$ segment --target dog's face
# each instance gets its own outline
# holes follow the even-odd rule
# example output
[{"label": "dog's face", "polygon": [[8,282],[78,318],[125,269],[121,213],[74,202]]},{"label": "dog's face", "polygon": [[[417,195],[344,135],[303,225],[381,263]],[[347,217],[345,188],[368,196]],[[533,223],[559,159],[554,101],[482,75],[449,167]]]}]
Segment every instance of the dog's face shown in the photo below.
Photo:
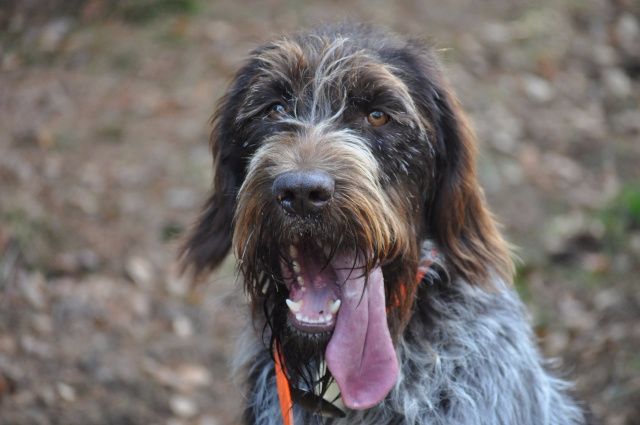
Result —
[{"label": "dog's face", "polygon": [[508,258],[485,207],[474,174],[474,144],[465,120],[441,75],[438,65],[428,50],[371,28],[329,29],[280,40],[255,50],[220,103],[211,140],[216,169],[214,190],[184,250],[185,259],[197,272],[217,266],[233,245],[255,311],[269,326],[272,343],[279,343],[291,376],[304,378],[306,367],[324,358],[349,408],[365,408],[379,402],[396,382],[397,366],[393,343],[410,317],[417,283],[415,279],[423,239],[433,239],[448,261],[448,275],[486,285],[490,273],[508,273]]}]

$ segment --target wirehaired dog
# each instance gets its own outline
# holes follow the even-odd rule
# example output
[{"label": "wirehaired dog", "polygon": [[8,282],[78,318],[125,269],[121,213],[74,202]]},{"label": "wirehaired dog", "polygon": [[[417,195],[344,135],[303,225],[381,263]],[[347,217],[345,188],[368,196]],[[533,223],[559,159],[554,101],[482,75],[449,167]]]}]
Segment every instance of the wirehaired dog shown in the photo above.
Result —
[{"label": "wirehaired dog", "polygon": [[430,48],[371,27],[344,24],[280,39],[254,50],[237,75],[214,115],[211,142],[215,172],[212,192],[183,249],[184,264],[199,274],[216,268],[233,246],[253,315],[237,351],[236,372],[246,386],[245,424],[494,424],[523,425],[587,423],[584,412],[568,393],[568,385],[548,372],[534,342],[521,302],[510,286],[513,270],[508,248],[498,232],[475,176],[475,138]]}]

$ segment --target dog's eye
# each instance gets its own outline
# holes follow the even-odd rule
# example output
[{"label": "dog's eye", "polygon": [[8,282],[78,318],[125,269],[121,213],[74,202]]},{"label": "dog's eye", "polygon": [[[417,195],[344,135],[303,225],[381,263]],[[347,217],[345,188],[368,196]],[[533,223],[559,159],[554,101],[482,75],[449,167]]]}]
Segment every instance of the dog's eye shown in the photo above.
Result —
[{"label": "dog's eye", "polygon": [[271,105],[268,110],[268,116],[273,119],[277,119],[287,114],[287,108],[281,103],[274,103],[276,104]]},{"label": "dog's eye", "polygon": [[368,114],[366,118],[369,124],[375,127],[379,127],[385,125],[389,120],[389,115],[384,112],[377,110],[373,110]]}]

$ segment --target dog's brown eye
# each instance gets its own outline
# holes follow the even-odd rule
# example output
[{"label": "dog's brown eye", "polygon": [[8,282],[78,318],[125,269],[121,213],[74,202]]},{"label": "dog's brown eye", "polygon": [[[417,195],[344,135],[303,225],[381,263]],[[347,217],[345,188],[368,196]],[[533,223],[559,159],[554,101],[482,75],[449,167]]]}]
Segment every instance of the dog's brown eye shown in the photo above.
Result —
[{"label": "dog's brown eye", "polygon": [[279,103],[274,103],[269,109],[268,114],[270,118],[278,118],[283,116],[287,113],[287,109],[286,108],[283,104]]},{"label": "dog's brown eye", "polygon": [[367,119],[368,123],[374,127],[379,127],[385,124],[389,121],[389,115],[383,112],[378,110],[374,110],[367,115]]}]

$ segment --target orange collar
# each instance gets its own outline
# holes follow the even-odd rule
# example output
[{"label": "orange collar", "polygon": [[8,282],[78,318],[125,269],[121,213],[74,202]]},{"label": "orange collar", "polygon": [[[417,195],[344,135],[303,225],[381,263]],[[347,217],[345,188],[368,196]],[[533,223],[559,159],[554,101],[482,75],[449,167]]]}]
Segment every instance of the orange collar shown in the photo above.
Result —
[{"label": "orange collar", "polygon": [[[293,408],[293,403],[289,381],[284,366],[284,361],[279,344],[276,342],[274,350],[274,357],[275,369],[277,392],[279,400],[281,414],[283,419],[283,425],[294,425]],[[418,284],[423,280],[431,265],[434,261],[437,254],[434,248],[427,257],[422,260],[418,268],[416,276],[416,280]],[[401,286],[403,296],[406,295],[405,285]]]},{"label": "orange collar", "polygon": [[294,425],[293,418],[293,404],[289,382],[282,362],[283,361],[279,343],[276,343],[274,353],[275,370],[277,390],[279,401],[281,414],[283,419],[283,425]]}]

